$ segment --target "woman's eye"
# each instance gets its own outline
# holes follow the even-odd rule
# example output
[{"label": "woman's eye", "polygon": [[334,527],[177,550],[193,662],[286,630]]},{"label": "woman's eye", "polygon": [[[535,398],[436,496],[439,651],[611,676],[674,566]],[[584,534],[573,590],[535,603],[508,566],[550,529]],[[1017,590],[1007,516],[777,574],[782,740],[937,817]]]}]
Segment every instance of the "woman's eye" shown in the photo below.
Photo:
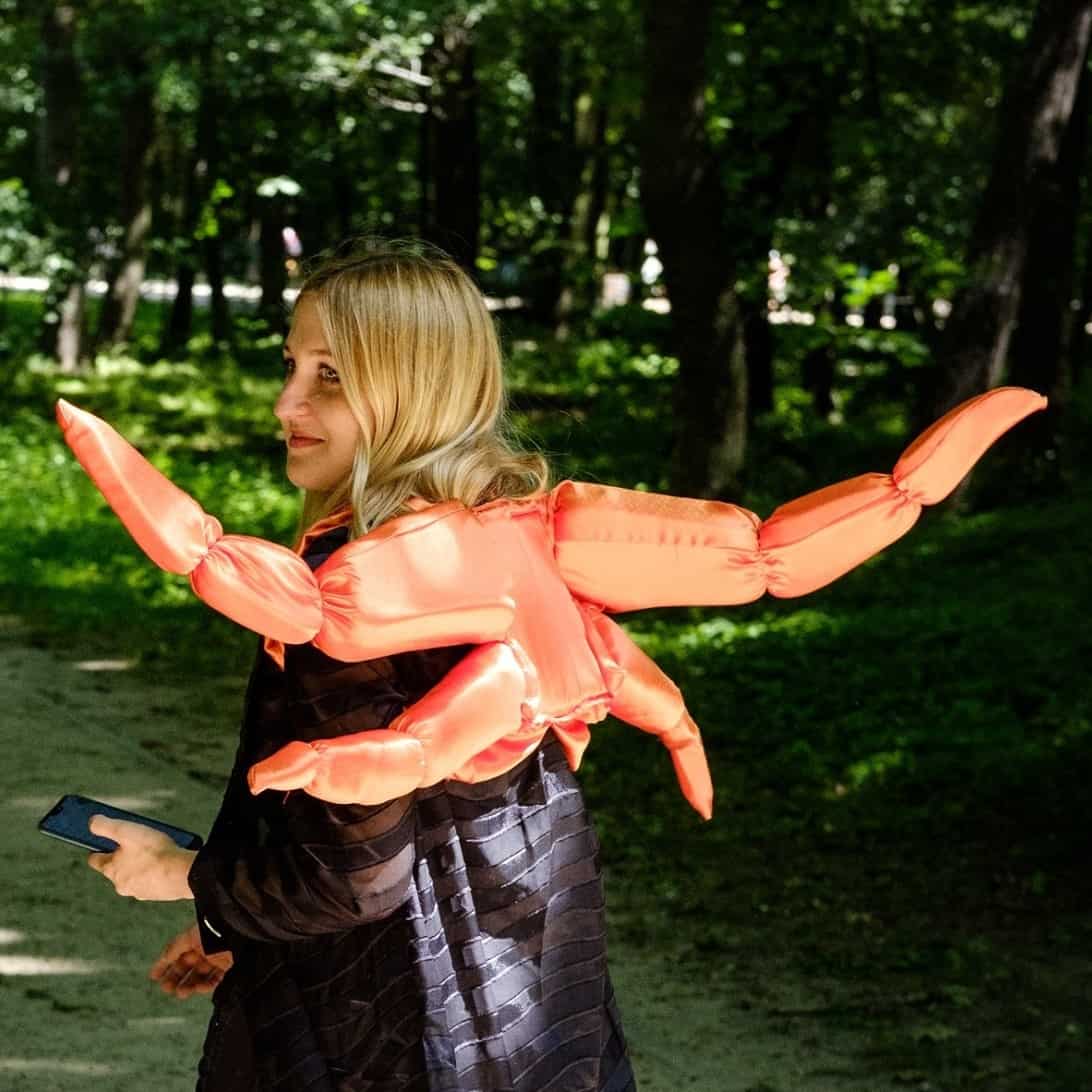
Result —
[{"label": "woman's eye", "polygon": [[[320,367],[319,374],[323,382],[334,384],[340,383],[340,379],[338,374],[334,368],[325,365]],[[286,356],[283,360],[283,367],[285,378],[295,371],[295,362],[293,358]]]}]

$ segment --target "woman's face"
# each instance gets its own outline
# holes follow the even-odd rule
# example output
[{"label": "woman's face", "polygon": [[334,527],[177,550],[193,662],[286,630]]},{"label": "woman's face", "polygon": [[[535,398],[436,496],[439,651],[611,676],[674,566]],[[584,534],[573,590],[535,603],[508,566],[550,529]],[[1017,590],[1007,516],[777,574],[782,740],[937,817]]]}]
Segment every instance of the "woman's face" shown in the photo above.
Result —
[{"label": "woman's face", "polygon": [[308,295],[297,300],[290,332],[284,343],[285,382],[273,411],[284,428],[287,445],[287,476],[293,484],[303,489],[325,491],[339,484],[350,472],[361,429],[346,400],[332,356],[326,344],[314,302]]}]

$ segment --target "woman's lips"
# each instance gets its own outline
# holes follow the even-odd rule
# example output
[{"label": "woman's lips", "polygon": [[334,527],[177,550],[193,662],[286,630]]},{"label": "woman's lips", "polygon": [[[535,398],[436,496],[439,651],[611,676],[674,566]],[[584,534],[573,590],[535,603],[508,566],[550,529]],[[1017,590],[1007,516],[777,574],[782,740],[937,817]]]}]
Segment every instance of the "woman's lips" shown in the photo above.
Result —
[{"label": "woman's lips", "polygon": [[312,446],[323,442],[322,440],[314,438],[298,436],[294,436],[289,439],[288,444],[289,448],[296,448]]}]

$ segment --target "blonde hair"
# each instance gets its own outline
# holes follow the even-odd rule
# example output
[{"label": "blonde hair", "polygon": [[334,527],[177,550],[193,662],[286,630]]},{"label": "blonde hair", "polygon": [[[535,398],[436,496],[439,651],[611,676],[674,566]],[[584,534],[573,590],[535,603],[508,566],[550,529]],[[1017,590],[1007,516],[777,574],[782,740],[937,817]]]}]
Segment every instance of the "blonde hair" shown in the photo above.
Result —
[{"label": "blonde hair", "polygon": [[408,508],[405,503],[413,494],[435,503],[456,499],[471,507],[502,497],[520,498],[547,490],[551,468],[542,453],[518,450],[508,415],[501,352],[496,330],[482,295],[470,277],[445,252],[415,240],[390,240],[368,236],[349,240],[309,261],[298,297],[313,301],[347,401],[362,431],[349,475],[330,491],[305,491],[296,543],[307,528],[347,504],[352,508],[351,538],[357,538]]}]

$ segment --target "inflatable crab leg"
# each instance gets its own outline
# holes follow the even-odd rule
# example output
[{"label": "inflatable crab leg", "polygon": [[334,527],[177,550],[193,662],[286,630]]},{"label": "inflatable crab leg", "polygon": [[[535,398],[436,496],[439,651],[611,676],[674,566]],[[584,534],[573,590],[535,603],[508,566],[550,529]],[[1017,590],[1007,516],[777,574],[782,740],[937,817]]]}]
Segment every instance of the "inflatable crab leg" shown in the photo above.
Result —
[{"label": "inflatable crab leg", "polygon": [[187,575],[197,595],[240,625],[289,643],[300,643],[314,636],[323,621],[315,579],[305,561],[283,546],[251,536],[224,534],[218,520],[204,512],[196,501],[172,483],[114,429],[99,418],[59,398],[55,411],[67,444],[140,547],[158,566],[170,572]]},{"label": "inflatable crab leg", "polygon": [[620,719],[658,737],[670,752],[676,775],[685,798],[705,820],[711,818],[713,792],[711,778],[698,727],[687,712],[680,689],[633,641],[616,622],[594,608],[585,608],[584,612],[589,641],[596,653],[611,695],[609,712]]},{"label": "inflatable crab leg", "polygon": [[507,748],[512,766],[536,747],[542,736],[542,726],[522,735],[517,732],[523,721],[533,719],[534,696],[528,696],[527,662],[513,643],[493,642],[476,647],[427,693],[393,720],[389,727],[307,743],[294,741],[250,768],[247,781],[252,792],[300,789],[315,797],[334,803],[378,804],[458,774],[461,780],[474,781],[472,761],[494,747]]},{"label": "inflatable crab leg", "polygon": [[828,486],[779,507],[768,519],[729,503],[661,495],[579,482],[563,482],[550,493],[556,558],[567,586],[580,597],[615,612],[676,605],[729,605],[753,601],[767,592],[778,597],[802,596],[830,583],[901,537],[914,525],[923,507],[943,500],[997,438],[1029,414],[1045,408],[1048,400],[1037,392],[1017,387],[999,387],[962,403],[932,425],[904,451],[891,474],[870,473]]},{"label": "inflatable crab leg", "polygon": [[[435,506],[417,519],[396,520],[354,544],[350,552],[312,572],[305,560],[288,548],[250,535],[224,534],[220,523],[161,473],[107,422],[60,399],[55,408],[66,442],[142,550],[163,570],[188,575],[194,592],[209,605],[245,627],[283,644],[312,643],[333,658],[354,661],[416,649],[497,639],[509,629],[515,607],[506,594],[506,574],[502,567],[479,565],[476,560],[491,553],[490,535],[458,501]],[[412,526],[412,537],[400,532]]]}]

